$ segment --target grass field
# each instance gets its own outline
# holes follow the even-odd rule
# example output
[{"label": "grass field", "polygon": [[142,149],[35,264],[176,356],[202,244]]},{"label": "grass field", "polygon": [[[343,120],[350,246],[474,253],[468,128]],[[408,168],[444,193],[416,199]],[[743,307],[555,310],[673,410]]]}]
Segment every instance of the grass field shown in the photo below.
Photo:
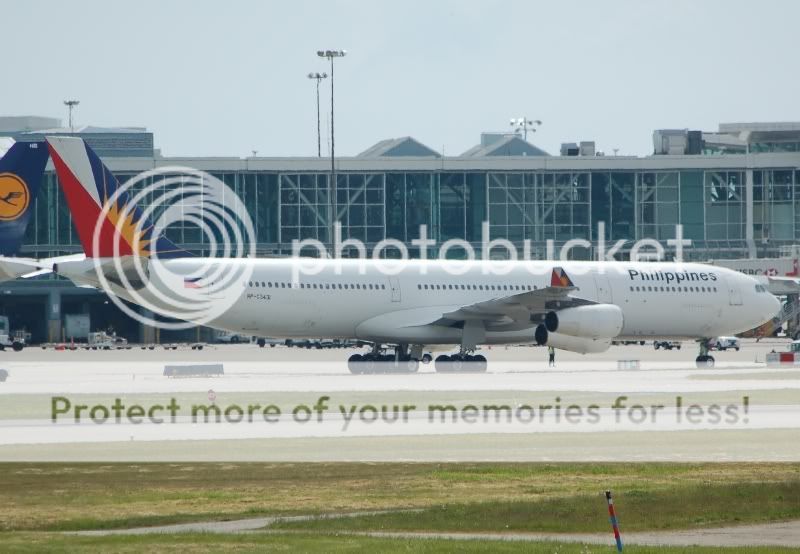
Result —
[{"label": "grass field", "polygon": [[[800,464],[462,464],[411,464],[321,463],[317,464],[183,463],[173,464],[0,464],[0,486],[3,508],[0,512],[0,551],[63,551],[93,548],[125,552],[152,548],[161,551],[276,550],[314,552],[514,552],[583,553],[608,551],[604,548],[569,545],[418,539],[391,539],[349,535],[353,532],[380,530],[502,532],[610,532],[602,490],[614,490],[623,531],[696,528],[782,520],[800,519]],[[186,534],[182,535],[93,537],[65,535],[57,531],[123,528],[184,522],[231,520],[266,515],[336,513],[364,510],[395,510],[416,507],[422,511],[293,523],[281,522],[269,527],[274,532],[243,535]],[[629,552],[689,552],[685,549],[630,548]],[[690,550],[694,552],[737,552],[730,549]],[[777,549],[749,550],[746,552],[773,552]]]},{"label": "grass field", "polygon": [[[544,530],[544,524],[565,531],[592,531],[606,528],[602,490],[614,489],[625,528],[648,529],[702,526],[800,517],[800,464],[326,464],[183,464],[3,464],[0,469],[3,508],[0,512],[0,529],[7,531],[32,530],[46,531],[114,528],[278,514],[297,514],[409,508],[424,508],[441,529],[449,519],[461,526],[493,528],[487,514],[495,514],[494,520],[502,521],[507,510],[543,515],[514,525],[519,529]],[[581,517],[544,517],[546,511],[558,509]],[[440,515],[445,507],[455,517]],[[419,517],[417,526],[430,518]],[[346,525],[360,525],[359,518]]]},{"label": "grass field", "polygon": [[[2,552],[28,554],[32,552],[109,551],[120,553],[161,552],[191,552],[195,554],[224,551],[247,552],[292,552],[340,554],[360,552],[403,553],[490,553],[505,554],[519,553],[540,554],[604,554],[616,550],[607,546],[572,544],[549,542],[511,542],[491,540],[460,541],[440,539],[397,539],[309,534],[264,534],[230,535],[199,534],[93,537],[83,537],[46,533],[5,533],[0,536]],[[625,547],[625,552],[633,554],[772,554],[790,553],[798,550],[769,547],[760,548],[656,547],[643,547],[630,545]]]},{"label": "grass field", "polygon": [[[539,500],[448,504],[410,513],[394,513],[300,522],[278,522],[270,528],[327,531],[372,531],[505,532],[608,532],[609,525],[606,518],[598,517],[606,501],[599,495],[580,494]],[[800,481],[779,483],[727,485],[678,486],[666,489],[622,488],[615,503],[626,531],[682,529],[795,519],[800,518]]]}]

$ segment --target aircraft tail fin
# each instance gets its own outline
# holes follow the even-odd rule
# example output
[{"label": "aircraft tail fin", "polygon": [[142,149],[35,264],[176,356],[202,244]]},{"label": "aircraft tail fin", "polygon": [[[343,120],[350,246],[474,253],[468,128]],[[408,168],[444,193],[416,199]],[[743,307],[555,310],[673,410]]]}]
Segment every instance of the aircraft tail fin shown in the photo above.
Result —
[{"label": "aircraft tail fin", "polygon": [[56,136],[46,138],[61,186],[70,209],[81,242],[87,257],[106,257],[135,255],[144,257],[157,256],[163,258],[191,256],[188,252],[180,248],[163,235],[157,235],[152,224],[144,216],[141,209],[133,203],[127,191],[121,190],[119,182],[91,148],[81,138]]},{"label": "aircraft tail fin", "polygon": [[14,142],[0,161],[0,255],[7,256],[16,254],[23,240],[41,183],[48,156],[48,152],[44,142]]},{"label": "aircraft tail fin", "polygon": [[551,287],[573,287],[574,284],[563,268],[557,267],[553,269],[551,276]]}]

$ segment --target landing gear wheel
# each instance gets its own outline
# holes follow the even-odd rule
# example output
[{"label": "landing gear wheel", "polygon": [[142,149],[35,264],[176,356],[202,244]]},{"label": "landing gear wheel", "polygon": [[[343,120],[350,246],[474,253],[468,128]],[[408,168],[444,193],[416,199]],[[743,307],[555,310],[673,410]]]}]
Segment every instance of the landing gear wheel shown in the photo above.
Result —
[{"label": "landing gear wheel", "polygon": [[450,356],[446,355],[440,355],[436,357],[434,364],[435,370],[437,372],[446,372],[449,370]]},{"label": "landing gear wheel", "polygon": [[359,354],[353,354],[348,360],[348,368],[351,373],[356,374],[360,374],[364,373],[363,362],[363,356]]},{"label": "landing gear wheel", "polygon": [[696,364],[698,368],[713,368],[715,363],[713,356],[707,355],[701,355],[696,358]]},{"label": "landing gear wheel", "polygon": [[363,373],[375,373],[378,371],[381,355],[367,354],[363,356]]},{"label": "landing gear wheel", "polygon": [[421,361],[424,364],[429,364],[433,359],[431,355],[427,353],[423,355]]},{"label": "landing gear wheel", "polygon": [[419,361],[417,360],[408,358],[408,359],[398,362],[399,367],[403,369],[406,373],[416,373],[419,368]]},{"label": "landing gear wheel", "polygon": [[488,365],[485,357],[481,355],[463,355],[457,354],[452,356],[442,355],[436,358],[435,365],[436,372],[486,372]]}]

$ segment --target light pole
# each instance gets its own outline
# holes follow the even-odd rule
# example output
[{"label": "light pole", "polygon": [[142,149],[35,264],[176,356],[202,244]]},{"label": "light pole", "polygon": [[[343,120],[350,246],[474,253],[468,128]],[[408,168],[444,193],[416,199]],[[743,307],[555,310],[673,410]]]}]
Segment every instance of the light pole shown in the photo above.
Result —
[{"label": "light pole", "polygon": [[74,134],[73,119],[73,111],[74,107],[80,104],[80,100],[71,99],[73,100],[66,100],[62,103],[68,107],[69,116],[68,117],[70,132]]},{"label": "light pole", "polygon": [[331,173],[329,187],[329,204],[328,208],[329,212],[328,216],[329,226],[329,240],[332,245],[334,241],[334,233],[335,221],[338,217],[337,202],[337,189],[335,167],[334,112],[334,59],[346,56],[346,50],[318,50],[317,55],[322,58],[327,58],[330,62],[331,102]]},{"label": "light pole", "polygon": [[316,80],[316,97],[317,119],[318,150],[318,157],[321,157],[321,142],[320,119],[320,101],[319,90],[321,81],[329,76],[325,73],[319,73],[313,72],[308,74],[307,78]]},{"label": "light pole", "polygon": [[510,118],[510,124],[514,129],[514,133],[519,133],[520,129],[523,130],[524,136],[524,140],[527,141],[527,135],[528,131],[535,132],[540,125],[541,127],[542,121],[540,120],[531,120],[526,117],[520,118]]}]

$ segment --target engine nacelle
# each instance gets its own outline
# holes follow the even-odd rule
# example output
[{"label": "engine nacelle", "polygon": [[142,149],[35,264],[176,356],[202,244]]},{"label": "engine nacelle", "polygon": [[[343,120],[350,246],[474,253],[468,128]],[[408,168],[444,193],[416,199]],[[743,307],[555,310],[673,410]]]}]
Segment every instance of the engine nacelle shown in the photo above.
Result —
[{"label": "engine nacelle", "polygon": [[538,344],[582,354],[599,353],[604,352],[609,349],[611,342],[611,338],[601,338],[597,339],[571,336],[558,333],[553,333],[548,331],[544,324],[539,324],[535,331],[535,339]]},{"label": "engine nacelle", "polygon": [[549,332],[584,338],[612,338],[618,336],[623,326],[623,316],[622,311],[618,306],[611,304],[595,304],[569,308],[556,312],[548,312],[545,317],[545,326]]}]

